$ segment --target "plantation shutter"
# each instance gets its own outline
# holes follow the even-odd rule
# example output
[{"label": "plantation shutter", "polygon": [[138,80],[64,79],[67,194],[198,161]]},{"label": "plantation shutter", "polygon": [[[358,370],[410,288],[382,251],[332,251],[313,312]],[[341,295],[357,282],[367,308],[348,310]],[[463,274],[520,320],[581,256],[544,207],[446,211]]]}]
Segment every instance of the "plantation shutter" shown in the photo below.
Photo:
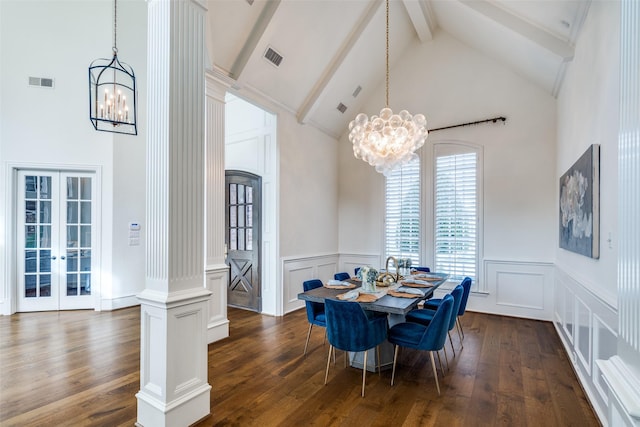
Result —
[{"label": "plantation shutter", "polygon": [[385,203],[385,246],[386,256],[393,256],[397,258],[410,258],[414,266],[419,265],[420,255],[420,160],[417,158],[396,169],[386,178]]},{"label": "plantation shutter", "polygon": [[477,220],[478,216],[477,165],[478,161],[476,152],[448,153],[440,155],[436,154],[435,189],[435,271],[444,272],[450,274],[452,280],[461,280],[468,275],[476,282],[478,257],[478,229]]}]

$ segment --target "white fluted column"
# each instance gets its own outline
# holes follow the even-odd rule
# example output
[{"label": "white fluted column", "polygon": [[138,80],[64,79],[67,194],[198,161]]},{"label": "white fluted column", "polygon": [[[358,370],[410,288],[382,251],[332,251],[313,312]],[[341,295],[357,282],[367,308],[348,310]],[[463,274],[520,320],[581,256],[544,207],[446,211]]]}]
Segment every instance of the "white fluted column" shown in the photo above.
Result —
[{"label": "white fluted column", "polygon": [[621,8],[620,83],[620,124],[618,146],[618,216],[619,220],[618,301],[618,354],[605,361],[597,361],[609,388],[609,424],[613,426],[640,426],[640,224],[637,219],[640,208],[640,11],[640,3],[636,0],[622,0],[620,4]]},{"label": "white fluted column", "polygon": [[210,413],[210,389],[207,374],[207,330],[209,291],[205,288],[204,273],[204,207],[205,170],[204,165],[204,60],[205,8],[198,0],[148,0],[148,58],[146,220],[147,225],[145,290],[138,296],[141,302],[141,351],[140,390],[136,395],[138,404],[137,425],[147,427],[188,426]]},{"label": "white fluted column", "polygon": [[207,339],[209,343],[214,342],[229,336],[229,322],[227,316],[227,302],[228,268],[225,262],[225,126],[225,94],[231,83],[225,83],[223,76],[217,75],[213,72],[206,72],[206,79],[206,176],[206,265],[205,269],[206,277],[206,287],[211,293],[209,304],[209,316],[207,328]]}]

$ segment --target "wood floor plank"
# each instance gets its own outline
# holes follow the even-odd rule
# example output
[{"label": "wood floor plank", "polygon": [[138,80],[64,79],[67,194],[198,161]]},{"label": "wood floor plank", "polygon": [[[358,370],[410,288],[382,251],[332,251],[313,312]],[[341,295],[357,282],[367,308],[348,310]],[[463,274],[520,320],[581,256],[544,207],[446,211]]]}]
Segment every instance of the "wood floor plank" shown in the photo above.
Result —
[{"label": "wood floor plank", "polygon": [[[463,349],[454,330],[452,336],[457,356],[453,358],[448,340],[449,369],[443,379],[438,372],[442,395],[437,395],[428,353],[407,349],[401,350],[394,387],[390,386],[391,372],[367,373],[366,397],[361,397],[361,370],[343,365],[343,353],[338,351],[336,364],[331,364],[328,384],[323,383],[329,344],[323,343],[324,329],[314,328],[307,355],[302,354],[308,326],[304,310],[279,318],[229,308],[230,338],[209,345],[208,373],[211,386],[211,415],[197,423],[196,427],[223,426],[431,426],[506,425],[531,426],[598,425],[552,325],[548,323],[467,312],[462,319],[465,335]],[[0,317],[0,426],[132,426],[136,420],[136,393],[139,389],[140,311],[136,307],[110,312],[77,311],[53,313],[26,313]]]}]

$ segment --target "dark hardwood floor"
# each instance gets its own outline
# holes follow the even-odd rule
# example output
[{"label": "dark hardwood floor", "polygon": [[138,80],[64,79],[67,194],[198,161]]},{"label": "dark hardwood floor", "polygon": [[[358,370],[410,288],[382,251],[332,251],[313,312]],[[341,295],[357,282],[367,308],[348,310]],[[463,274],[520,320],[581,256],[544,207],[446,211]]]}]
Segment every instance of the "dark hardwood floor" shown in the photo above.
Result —
[{"label": "dark hardwood floor", "polygon": [[[361,370],[343,367],[342,353],[338,352],[337,364],[331,366],[328,385],[323,386],[328,346],[323,344],[323,328],[314,328],[307,357],[301,356],[308,326],[303,309],[279,319],[236,309],[229,309],[230,338],[209,346],[209,382],[212,386],[210,415],[196,426],[299,426],[303,425],[384,426],[595,426],[599,424],[573,372],[551,323],[518,319],[467,312],[462,319],[465,330],[464,348],[450,364],[450,370],[441,382],[442,396],[437,395],[428,355],[424,352],[401,350],[394,388],[389,385],[391,371],[367,375],[366,398],[360,396]],[[140,322],[139,307],[109,312],[80,311],[43,313],[26,313],[0,317],[0,426],[132,426],[136,420],[136,393],[139,389],[139,348]],[[461,347],[454,333],[454,344],[457,350]]]}]

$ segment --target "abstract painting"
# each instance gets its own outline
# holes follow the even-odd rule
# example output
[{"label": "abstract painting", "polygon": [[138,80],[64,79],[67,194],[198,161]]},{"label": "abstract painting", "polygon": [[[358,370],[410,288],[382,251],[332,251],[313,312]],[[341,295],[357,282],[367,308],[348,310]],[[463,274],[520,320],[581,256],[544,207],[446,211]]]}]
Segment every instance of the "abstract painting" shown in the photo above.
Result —
[{"label": "abstract painting", "polygon": [[559,243],[561,248],[596,259],[599,258],[599,172],[600,148],[599,144],[593,144],[587,150],[568,170],[560,179],[560,200]]}]

